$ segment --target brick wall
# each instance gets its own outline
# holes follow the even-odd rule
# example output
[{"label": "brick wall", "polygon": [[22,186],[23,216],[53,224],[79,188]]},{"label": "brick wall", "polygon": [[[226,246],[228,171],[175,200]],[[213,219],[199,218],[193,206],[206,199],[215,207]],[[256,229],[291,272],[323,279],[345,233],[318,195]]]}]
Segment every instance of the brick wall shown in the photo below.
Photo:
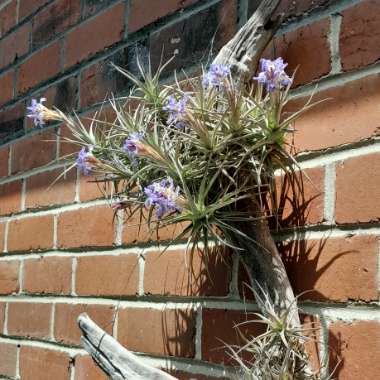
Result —
[{"label": "brick wall", "polygon": [[[246,319],[245,310],[256,310],[253,303],[244,304],[243,297],[251,298],[242,284],[245,277],[234,257],[231,266],[212,260],[208,275],[199,257],[195,258],[195,274],[189,277],[184,265],[183,246],[173,246],[162,257],[143,229],[124,226],[120,217],[113,221],[113,213],[97,187],[72,170],[49,188],[67,164],[59,159],[75,150],[61,138],[68,134],[63,125],[52,125],[37,131],[25,117],[25,107],[32,97],[46,96],[49,104],[68,111],[75,110],[83,118],[94,114],[108,95],[127,91],[129,84],[107,64],[112,61],[133,70],[136,46],[144,58],[149,51],[155,68],[162,57],[177,55],[170,68],[196,70],[200,61],[206,61],[212,41],[216,50],[223,45],[254,10],[259,0],[1,0],[0,8],[0,243],[0,377],[28,380],[58,379],[76,380],[105,378],[80,347],[76,318],[83,310],[131,350],[145,353],[147,362],[172,369],[180,379],[213,379],[227,376],[218,364],[230,362],[223,352],[223,344],[238,342],[233,325]],[[282,55],[292,71],[299,65],[291,108],[296,109],[315,91],[315,100],[329,98],[297,121],[295,140],[302,166],[312,181],[305,181],[305,195],[312,199],[298,233],[285,229],[276,234],[296,293],[314,289],[301,297],[303,312],[319,323],[321,342],[314,355],[316,363],[330,350],[330,370],[338,364],[335,376],[341,380],[374,379],[379,372],[380,316],[378,305],[380,210],[380,145],[377,136],[380,123],[380,0],[303,1],[283,0],[280,9],[286,12],[286,20],[265,55]],[[290,226],[294,221],[290,207],[285,205],[283,225]],[[159,240],[167,240],[174,231],[161,231]],[[107,108],[100,117],[113,117]]]}]

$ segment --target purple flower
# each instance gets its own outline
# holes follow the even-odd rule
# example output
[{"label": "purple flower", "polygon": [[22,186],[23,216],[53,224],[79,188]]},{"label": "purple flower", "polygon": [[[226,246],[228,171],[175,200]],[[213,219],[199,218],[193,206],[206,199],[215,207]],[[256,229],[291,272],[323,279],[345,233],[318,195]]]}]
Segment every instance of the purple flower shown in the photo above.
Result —
[{"label": "purple flower", "polygon": [[225,85],[226,80],[230,74],[230,65],[216,64],[211,64],[210,68],[207,74],[204,75],[203,80],[202,82],[204,87],[208,87],[210,86],[219,89],[223,88]]},{"label": "purple flower", "polygon": [[138,150],[137,143],[140,142],[141,138],[142,138],[143,134],[139,132],[135,132],[135,133],[130,134],[128,138],[126,139],[122,149],[124,151],[132,158],[136,156],[138,152]]},{"label": "purple flower", "polygon": [[84,147],[79,151],[78,156],[76,162],[76,166],[78,167],[79,171],[85,175],[89,175],[91,173],[92,167],[90,163],[88,161],[89,157],[91,157],[91,152],[92,148],[91,146],[89,147]]},{"label": "purple flower", "polygon": [[181,210],[176,203],[180,190],[178,186],[175,189],[172,177],[167,179],[164,179],[159,182],[155,182],[148,186],[143,189],[147,197],[145,204],[146,208],[152,207],[156,207],[156,214],[159,219],[165,214],[169,212],[177,211]]},{"label": "purple flower", "polygon": [[168,105],[163,107],[163,110],[168,112],[169,114],[168,121],[167,119],[167,124],[175,124],[177,128],[181,128],[185,127],[186,124],[184,120],[185,114],[185,110],[186,104],[188,100],[188,96],[185,95],[183,98],[178,101],[177,102],[174,96],[169,96],[168,99]]},{"label": "purple flower", "polygon": [[46,101],[46,98],[40,98],[40,99],[39,103],[36,99],[32,99],[31,103],[32,104],[26,108],[29,112],[26,116],[33,119],[33,122],[36,127],[42,127],[45,123],[43,116],[43,111],[45,107],[42,103]]},{"label": "purple flower", "polygon": [[287,63],[284,63],[282,58],[280,57],[272,61],[264,58],[260,60],[260,71],[257,77],[252,78],[256,80],[264,86],[268,92],[272,92],[276,90],[280,90],[290,85],[293,80],[286,74],[284,70],[287,66]]}]

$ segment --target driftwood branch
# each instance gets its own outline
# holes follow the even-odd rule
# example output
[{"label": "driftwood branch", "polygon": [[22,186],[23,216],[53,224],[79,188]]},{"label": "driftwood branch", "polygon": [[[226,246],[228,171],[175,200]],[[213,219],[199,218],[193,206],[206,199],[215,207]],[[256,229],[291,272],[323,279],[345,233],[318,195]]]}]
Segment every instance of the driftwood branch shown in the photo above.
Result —
[{"label": "driftwood branch", "polygon": [[[299,319],[297,307],[292,289],[283,264],[266,222],[262,220],[259,224],[240,226],[244,232],[257,240],[257,245],[236,236],[237,243],[245,251],[242,255],[243,261],[249,272],[253,288],[260,294],[262,290],[269,294],[276,309],[280,311],[291,308],[293,325],[299,325]],[[236,83],[241,86],[252,76],[256,69],[260,56],[273,36],[280,22],[280,18],[273,18],[274,12],[278,5],[280,0],[263,0],[257,11],[226,46],[221,50],[215,59],[214,63],[231,65],[231,72]],[[135,380],[175,380],[175,378],[162,371],[147,365],[138,357],[123,347],[114,339],[97,326],[87,315],[83,314],[78,319],[79,326],[83,333],[82,344],[101,368],[114,380],[130,379]]]},{"label": "driftwood branch", "polygon": [[79,326],[83,333],[81,340],[82,345],[89,353],[104,372],[113,380],[122,380],[126,379],[131,380],[177,380],[174,377],[160,370],[145,364],[142,359],[133,354],[122,346],[113,338],[105,332],[98,326],[85,314],[81,314],[78,319]]}]

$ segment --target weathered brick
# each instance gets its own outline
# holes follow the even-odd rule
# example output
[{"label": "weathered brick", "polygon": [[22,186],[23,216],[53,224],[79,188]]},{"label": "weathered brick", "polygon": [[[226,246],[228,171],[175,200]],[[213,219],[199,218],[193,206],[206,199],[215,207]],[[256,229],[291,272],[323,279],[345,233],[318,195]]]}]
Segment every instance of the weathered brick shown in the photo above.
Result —
[{"label": "weathered brick", "polygon": [[14,93],[14,85],[15,71],[13,70],[8,70],[8,71],[1,75],[0,76],[0,86],[2,90],[0,93],[0,106],[13,99]]},{"label": "weathered brick", "polygon": [[[119,311],[118,324],[118,339],[122,345],[133,351],[142,352],[158,355],[185,357],[191,358],[194,357],[195,347],[195,322],[196,314],[193,310],[181,309],[172,310],[168,309],[163,311],[151,309],[130,308]],[[145,333],[149,330],[149,334]]]},{"label": "weathered brick", "polygon": [[79,0],[58,0],[46,7],[35,16],[33,22],[33,46],[40,46],[46,43],[57,35],[61,33],[71,26],[77,23],[80,18],[80,9],[81,5]]},{"label": "weathered brick", "polygon": [[[80,25],[76,28],[68,33],[65,42],[65,68],[72,66],[86,59],[100,51],[114,44],[122,39],[124,30],[124,18],[125,6],[124,2],[117,4],[96,17]],[[95,34],[98,38],[92,38]],[[112,28],[108,27],[112,24]]]},{"label": "weathered brick", "polygon": [[165,16],[181,10],[191,5],[195,4],[198,0],[169,0],[157,1],[153,2],[149,0],[131,0],[130,5],[128,17],[128,32],[132,33],[157,20]]},{"label": "weathered brick", "polygon": [[[362,140],[379,133],[380,108],[376,106],[380,101],[380,75],[376,74],[319,92],[313,98],[313,102],[324,99],[325,101],[304,113],[294,124],[296,131],[294,135],[294,142],[298,151],[313,150],[317,150]],[[306,102],[308,98],[302,98],[292,102],[289,106],[288,110],[293,112],[300,109]]]},{"label": "weathered brick", "polygon": [[0,178],[8,176],[8,171],[9,151],[9,147],[7,146],[0,149]]},{"label": "weathered brick", "polygon": [[51,319],[52,305],[47,303],[36,303],[18,302],[8,303],[8,334],[11,336],[30,337],[46,339],[50,337],[50,323]]},{"label": "weathered brick", "polygon": [[380,323],[377,321],[360,321],[349,323],[339,321],[330,325],[329,337],[330,359],[329,361],[330,371],[333,371],[336,367],[333,377],[339,379],[345,380],[364,379],[373,379],[377,378],[380,371],[380,362],[378,359],[378,355],[380,348]]},{"label": "weathered brick", "polygon": [[127,67],[127,59],[128,49],[125,49],[120,52],[103,61],[98,62],[85,69],[81,73],[80,88],[81,100],[80,100],[82,108],[86,108],[96,103],[103,102],[113,94],[117,94],[128,89],[128,82],[127,78],[119,73],[111,64],[111,62],[121,67]]},{"label": "weathered brick", "polygon": [[85,176],[80,173],[79,188],[79,192],[80,202],[84,202],[101,198],[104,198],[104,194],[108,192],[105,191],[113,184],[105,184],[101,182],[96,183],[96,176]]},{"label": "weathered brick", "polygon": [[[138,280],[139,276],[138,259],[138,255],[129,255],[111,256],[78,257],[77,261],[76,278],[76,292],[78,295],[89,296],[108,295],[106,296],[127,295],[135,295],[138,290]],[[117,278],[117,283],[113,280]]]},{"label": "weathered brick", "polygon": [[30,41],[29,43],[30,36],[31,24],[27,23],[17,29],[0,41],[0,67],[4,67],[15,62],[19,58],[24,56],[29,50]]},{"label": "weathered brick", "polygon": [[[53,244],[53,215],[47,215],[45,216],[26,218],[11,221],[9,224],[8,239],[8,252],[17,251],[42,250],[52,248]],[[21,235],[23,239],[20,239]]]},{"label": "weathered brick", "polygon": [[108,333],[112,335],[112,329],[114,321],[114,307],[105,305],[94,305],[80,304],[76,305],[68,304],[56,304],[55,314],[54,335],[56,341],[62,342],[68,344],[80,345],[81,330],[78,327],[77,318],[82,313],[86,313],[103,329]]},{"label": "weathered brick", "polygon": [[25,104],[21,102],[4,110],[0,114],[0,141],[3,142],[7,141],[11,138],[23,134],[24,130]]},{"label": "weathered brick", "polygon": [[153,69],[155,72],[160,62],[166,62],[175,55],[175,59],[166,67],[165,72],[167,73],[171,72],[175,69],[180,70],[199,62],[207,56],[211,46],[210,41],[213,41],[213,46],[216,52],[229,41],[236,31],[237,7],[235,0],[225,0],[221,2],[197,13],[186,19],[153,33],[150,39],[150,52]]},{"label": "weathered brick", "polygon": [[315,300],[345,302],[349,300],[361,300],[367,302],[377,300],[378,296],[377,287],[377,275],[378,265],[377,261],[378,249],[378,238],[373,236],[357,236],[342,238],[328,238],[320,240],[305,240],[286,243],[280,249],[291,283],[296,294],[309,291],[300,298]]},{"label": "weathered brick", "polygon": [[380,3],[378,0],[363,0],[356,5],[343,11],[339,42],[339,46],[342,66],[343,70],[353,70],[376,62],[380,57],[380,52],[379,48],[380,40],[380,31],[378,27],[380,20],[380,13],[379,15]]},{"label": "weathered brick", "polygon": [[[232,360],[226,353],[226,344],[242,346],[244,344],[241,333],[248,339],[265,331],[264,326],[256,322],[246,323],[245,322],[253,320],[257,320],[257,316],[252,314],[248,314],[243,311],[220,310],[214,309],[204,309],[202,312],[202,359],[208,361],[216,363],[224,363],[235,364]],[[236,328],[235,326],[244,323]]]},{"label": "weathered brick", "polygon": [[19,19],[20,21],[25,18],[37,11],[40,8],[50,1],[51,0],[20,0],[19,11]]},{"label": "weathered brick", "polygon": [[73,211],[64,212],[58,216],[58,247],[63,248],[87,246],[112,246],[115,234],[114,231],[113,210],[107,206],[100,206],[98,207],[84,208]]},{"label": "weathered brick", "polygon": [[380,172],[380,154],[373,154],[349,159],[338,163],[336,169],[336,205],[335,218],[337,223],[364,222],[380,220],[380,205],[374,200],[379,199],[380,191],[378,180]]},{"label": "weathered brick", "polygon": [[324,19],[311,24],[307,25],[296,30],[275,38],[272,43],[266,50],[265,55],[269,56],[272,58],[281,56],[288,64],[286,71],[291,75],[298,66],[293,85],[297,86],[304,84],[328,74],[331,70],[330,57],[330,47],[328,38],[330,25],[329,19]]},{"label": "weathered brick", "polygon": [[79,355],[75,357],[75,376],[74,380],[108,380],[108,377],[104,373],[94,362],[92,358],[88,355]]},{"label": "weathered brick", "polygon": [[19,281],[18,277],[19,271],[19,265],[20,265],[18,261],[0,261],[0,294],[4,295],[8,295],[13,293],[17,293],[19,290]]},{"label": "weathered brick", "polygon": [[0,343],[0,353],[1,351],[0,360],[0,376],[5,376],[8,378],[16,378],[17,354],[17,345],[15,344]]},{"label": "weathered brick", "polygon": [[38,259],[30,259],[24,261],[23,278],[23,292],[43,294],[64,294],[66,295],[71,293],[71,284],[72,280],[71,276],[72,270],[72,260],[68,257],[42,257]]},{"label": "weathered brick", "polygon": [[25,92],[29,89],[53,77],[60,72],[61,41],[59,40],[39,50],[19,66],[17,86],[17,93],[20,94]]},{"label": "weathered brick", "polygon": [[195,252],[193,258],[190,257],[190,252],[186,254],[184,250],[175,250],[177,251],[157,252],[148,252],[145,256],[144,285],[144,290],[146,294],[190,296],[227,296],[229,289],[229,285],[231,278],[230,266],[228,257],[224,257],[225,263],[222,258],[216,252],[209,254],[206,264],[203,252]]},{"label": "weathered brick", "polygon": [[323,197],[324,189],[324,168],[315,168],[305,170],[301,173],[297,173],[293,175],[279,178],[277,184],[277,209],[278,215],[275,217],[274,226],[278,223],[283,228],[295,226],[301,226],[307,224],[314,224],[322,222],[324,217],[324,201]]},{"label": "weathered brick", "polygon": [[60,137],[59,150],[59,158],[61,159],[65,159],[69,157],[73,158],[73,154],[77,154],[80,150],[80,146],[66,140],[68,139],[72,139],[73,137],[71,132],[67,126],[61,126],[58,133]]},{"label": "weathered brick", "polygon": [[59,169],[35,175],[28,178],[26,178],[26,195],[25,200],[26,204],[26,208],[33,208],[64,204],[73,202],[75,198],[76,174],[76,170],[71,170],[63,174],[65,169]]},{"label": "weathered brick", "polygon": [[16,25],[17,9],[17,1],[15,0],[11,0],[11,1],[0,9],[0,37],[2,36],[6,33],[12,28]]},{"label": "weathered brick", "polygon": [[12,174],[18,172],[27,171],[31,169],[49,164],[55,159],[56,154],[55,131],[48,131],[37,134],[31,137],[27,137],[17,142],[12,145]]},{"label": "weathered brick", "polygon": [[34,347],[22,346],[20,350],[20,376],[22,379],[55,380],[69,380],[70,376],[70,358],[66,353]]},{"label": "weathered brick", "polygon": [[0,185],[0,215],[5,215],[19,212],[21,208],[21,181],[10,182],[2,185]]}]

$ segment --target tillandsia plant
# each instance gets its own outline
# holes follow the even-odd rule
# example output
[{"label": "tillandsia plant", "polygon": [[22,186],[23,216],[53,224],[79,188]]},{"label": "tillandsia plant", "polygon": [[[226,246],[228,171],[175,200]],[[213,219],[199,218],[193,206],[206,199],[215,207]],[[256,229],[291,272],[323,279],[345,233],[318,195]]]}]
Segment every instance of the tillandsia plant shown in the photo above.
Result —
[{"label": "tillandsia plant", "polygon": [[[256,297],[265,318],[272,320],[274,315],[286,315],[287,324],[300,330],[297,306],[281,260],[272,254],[273,248],[266,220],[269,210],[273,210],[276,203],[276,172],[292,173],[295,161],[291,155],[290,136],[293,132],[291,124],[300,114],[313,105],[309,102],[298,112],[286,115],[283,111],[289,100],[289,90],[293,80],[285,71],[287,64],[280,58],[273,60],[261,59],[258,75],[253,77],[250,85],[243,89],[235,85],[229,65],[214,64],[199,78],[186,78],[171,85],[161,85],[160,77],[165,65],[155,73],[139,64],[139,74],[135,75],[116,66],[117,70],[135,85],[127,99],[112,99],[110,103],[116,116],[114,123],[105,124],[94,119],[88,128],[83,125],[79,117],[67,115],[58,110],[52,110],[34,100],[29,110],[36,125],[40,126],[49,120],[59,120],[69,127],[73,137],[70,141],[78,144],[81,148],[74,164],[83,174],[100,176],[102,181],[113,182],[117,191],[110,194],[116,209],[124,208],[129,217],[147,223],[152,231],[180,223],[183,229],[172,241],[177,242],[187,238],[189,256],[197,249],[202,249],[206,263],[210,249],[220,245],[230,248],[239,254],[251,277],[252,286],[257,294],[266,294],[265,302]],[[283,355],[288,355],[288,351],[273,347]],[[299,365],[291,367],[299,372]],[[268,312],[268,302],[273,308]]]}]

